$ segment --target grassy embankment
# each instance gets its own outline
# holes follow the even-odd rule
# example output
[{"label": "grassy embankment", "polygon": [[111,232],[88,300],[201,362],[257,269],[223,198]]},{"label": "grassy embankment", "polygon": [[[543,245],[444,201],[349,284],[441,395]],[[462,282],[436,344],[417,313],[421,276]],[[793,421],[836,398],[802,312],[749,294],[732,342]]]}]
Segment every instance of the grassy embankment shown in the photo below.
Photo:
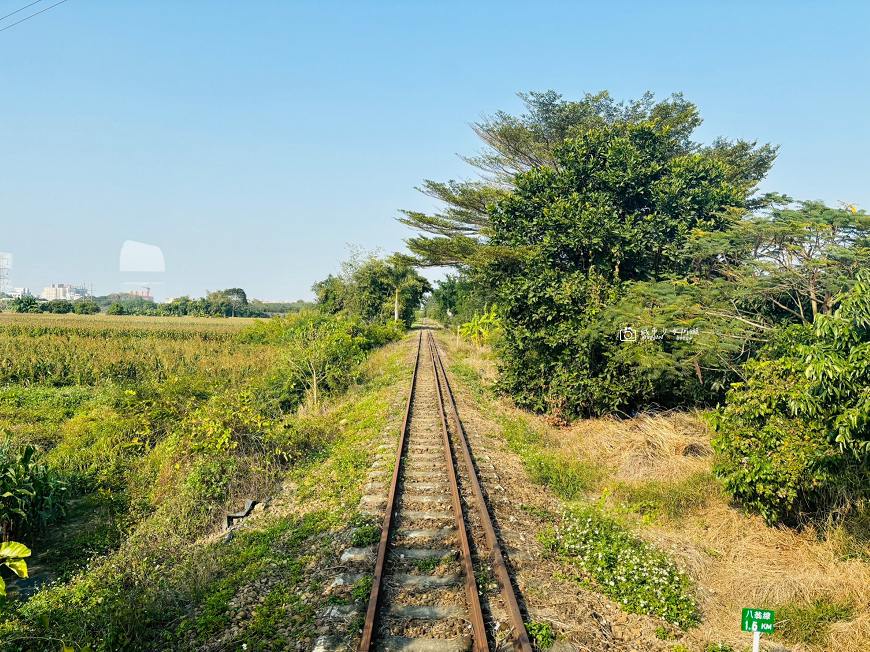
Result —
[{"label": "grassy embankment", "polygon": [[[699,633],[717,650],[743,650],[751,639],[738,631],[741,607],[776,609],[778,643],[796,651],[856,652],[870,648],[870,516],[861,514],[835,527],[808,527],[802,531],[767,527],[760,517],[746,514],[726,496],[711,472],[713,458],[709,432],[702,413],[677,412],[626,419],[592,419],[564,427],[519,410],[495,396],[490,387],[496,376],[496,358],[490,350],[445,337],[453,358],[451,371],[479,401],[480,406],[499,427],[511,449],[521,457],[532,481],[548,486],[569,506],[558,528],[564,533],[593,517],[596,537],[585,531],[570,540],[586,547],[576,554],[551,536],[544,537],[555,553],[578,571],[578,578],[608,593],[608,582],[623,570],[638,576],[637,570],[615,561],[611,569],[594,568],[587,557],[626,544],[626,535],[633,532],[651,545],[635,556],[655,558],[658,550],[666,551],[692,579],[687,589],[699,605]],[[643,611],[638,603],[648,590],[626,581],[621,596],[610,589],[610,595],[634,611]]]},{"label": "grassy embankment", "polygon": [[[403,348],[392,344],[376,352],[345,380],[349,388],[314,404],[308,399],[298,409],[286,410],[287,359],[281,343],[255,342],[238,334],[250,321],[3,314],[0,318],[0,438],[12,445],[33,444],[52,473],[68,482],[72,495],[66,519],[26,538],[34,553],[29,562],[56,579],[27,602],[11,600],[0,606],[0,646],[5,650],[58,650],[61,645],[98,650],[190,649],[224,632],[231,623],[227,606],[238,590],[266,574],[278,581],[263,605],[250,614],[244,630],[228,649],[269,650],[312,636],[317,600],[300,597],[311,587],[306,570],[317,556],[331,554],[329,531],[348,528],[373,454],[371,441],[401,411],[396,398],[407,381]],[[227,512],[237,511],[245,497],[261,499],[275,494],[281,485],[294,487],[294,497],[285,509],[263,514],[261,525],[224,543],[210,538]]]}]

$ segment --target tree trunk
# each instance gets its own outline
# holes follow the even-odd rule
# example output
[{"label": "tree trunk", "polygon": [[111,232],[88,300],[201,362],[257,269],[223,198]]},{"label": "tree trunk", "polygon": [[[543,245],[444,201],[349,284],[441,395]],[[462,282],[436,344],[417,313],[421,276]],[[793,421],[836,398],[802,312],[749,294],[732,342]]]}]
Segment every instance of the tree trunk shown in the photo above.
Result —
[{"label": "tree trunk", "polygon": [[394,313],[394,317],[395,321],[399,322],[399,291],[398,286],[395,291]]}]

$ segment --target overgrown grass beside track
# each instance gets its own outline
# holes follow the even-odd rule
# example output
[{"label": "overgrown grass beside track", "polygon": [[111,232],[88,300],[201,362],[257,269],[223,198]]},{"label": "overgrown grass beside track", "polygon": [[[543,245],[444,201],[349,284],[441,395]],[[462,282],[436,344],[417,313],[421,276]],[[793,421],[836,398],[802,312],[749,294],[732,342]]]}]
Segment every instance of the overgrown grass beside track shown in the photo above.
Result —
[{"label": "overgrown grass beside track", "polygon": [[[356,405],[336,404],[327,392],[312,403],[289,355],[306,355],[304,348],[291,353],[282,338],[248,337],[249,320],[213,320],[91,317],[88,324],[72,315],[1,315],[0,320],[0,439],[13,446],[34,445],[50,471],[68,482],[75,500],[71,523],[58,523],[55,528],[70,534],[65,541],[46,536],[27,541],[58,581],[25,603],[0,604],[0,646],[5,650],[57,650],[61,642],[104,650],[181,649],[192,640],[205,640],[225,626],[226,597],[272,563],[292,587],[307,549],[301,544],[326,528],[347,523],[349,504],[370,460],[370,445],[354,442],[358,432],[370,437],[388,415],[381,396],[358,396]],[[282,517],[262,532],[246,534],[223,547],[196,544],[245,499],[270,497],[288,477],[296,480],[309,505],[302,514]],[[394,375],[374,380],[358,357],[325,387],[337,391],[362,382],[371,394]],[[380,329],[370,345],[366,328],[348,325],[353,348],[330,348],[327,353],[372,349],[397,335]],[[293,377],[297,391],[290,398],[275,391]],[[305,315],[272,322],[286,331]],[[266,618],[257,620],[264,633],[271,626]],[[344,338],[341,328],[329,332]]]},{"label": "overgrown grass beside track", "polygon": [[[759,516],[749,516],[731,502],[711,472],[713,457],[708,428],[702,414],[682,412],[640,415],[631,419],[604,418],[583,420],[571,425],[559,424],[517,409],[491,390],[496,374],[496,356],[486,347],[478,347],[444,336],[454,375],[522,461],[532,481],[547,486],[569,505],[558,526],[542,538],[547,547],[567,565],[566,574],[622,603],[624,610],[657,614],[677,624],[690,624],[695,617],[690,600],[697,601],[699,622],[692,637],[704,641],[699,649],[745,649],[748,639],[735,631],[741,607],[752,605],[777,610],[777,639],[794,652],[859,652],[870,647],[870,538],[868,510],[857,510],[843,522],[823,530],[808,527],[801,531],[767,526]],[[659,593],[660,583],[647,583],[635,567],[656,561],[660,563],[658,577],[680,570],[670,584],[683,592]],[[645,577],[657,578],[652,570]]]}]

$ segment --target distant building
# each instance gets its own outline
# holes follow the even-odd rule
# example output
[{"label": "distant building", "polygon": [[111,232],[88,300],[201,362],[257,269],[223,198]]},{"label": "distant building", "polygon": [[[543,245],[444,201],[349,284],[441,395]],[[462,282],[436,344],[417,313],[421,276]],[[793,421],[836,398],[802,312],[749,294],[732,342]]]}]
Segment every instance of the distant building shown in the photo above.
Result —
[{"label": "distant building", "polygon": [[25,297],[32,296],[31,292],[29,288],[14,288],[11,293],[11,297],[14,299],[19,299]]},{"label": "distant building", "polygon": [[146,288],[146,290],[142,291],[130,291],[129,294],[133,296],[145,299],[149,301],[153,301],[153,297],[150,294],[150,288]]},{"label": "distant building", "polygon": [[88,289],[84,286],[77,286],[53,284],[49,287],[45,287],[40,297],[45,300],[65,300],[74,301],[88,296]]}]

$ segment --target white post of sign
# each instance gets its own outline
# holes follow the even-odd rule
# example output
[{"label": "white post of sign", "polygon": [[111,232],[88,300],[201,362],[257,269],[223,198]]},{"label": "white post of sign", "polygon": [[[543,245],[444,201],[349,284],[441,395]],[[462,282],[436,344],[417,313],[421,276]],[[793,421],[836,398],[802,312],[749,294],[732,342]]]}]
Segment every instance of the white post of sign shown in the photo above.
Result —
[{"label": "white post of sign", "polygon": [[759,652],[760,648],[760,644],[761,632],[759,631],[755,631],[753,641],[753,652]]}]

